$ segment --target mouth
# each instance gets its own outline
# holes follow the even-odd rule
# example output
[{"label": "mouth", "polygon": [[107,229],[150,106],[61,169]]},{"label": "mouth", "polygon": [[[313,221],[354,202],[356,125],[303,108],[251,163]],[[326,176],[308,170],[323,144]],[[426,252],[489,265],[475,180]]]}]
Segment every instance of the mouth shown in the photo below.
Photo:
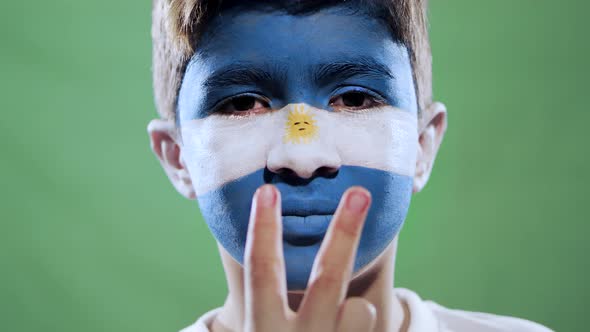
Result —
[{"label": "mouth", "polygon": [[300,247],[312,246],[322,241],[338,205],[338,202],[328,200],[324,197],[311,197],[307,196],[303,197],[287,197],[282,201],[283,237],[284,242],[293,246]]},{"label": "mouth", "polygon": [[282,202],[283,240],[290,245],[300,247],[307,246],[311,246],[321,242],[324,237],[337,206],[337,202],[334,202],[323,199],[287,199]]},{"label": "mouth", "polygon": [[315,245],[323,239],[325,235],[333,215],[330,214],[326,215],[320,215],[298,216],[283,215],[282,219],[283,221],[283,240],[289,244],[296,246],[306,246]]}]

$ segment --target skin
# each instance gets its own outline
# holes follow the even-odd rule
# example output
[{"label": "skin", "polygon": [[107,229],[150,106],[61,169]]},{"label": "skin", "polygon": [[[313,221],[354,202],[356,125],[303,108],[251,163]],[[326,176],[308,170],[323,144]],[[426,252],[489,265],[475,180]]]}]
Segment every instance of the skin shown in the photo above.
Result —
[{"label": "skin", "polygon": [[[303,241],[284,240],[288,290],[305,290],[326,223],[333,214],[339,199],[348,186],[361,185],[371,191],[374,199],[355,259],[354,272],[367,265],[383,251],[401,227],[411,198],[414,155],[395,158],[416,140],[415,128],[417,105],[409,57],[404,46],[394,41],[385,25],[367,13],[345,7],[334,7],[306,16],[292,16],[280,12],[227,10],[211,22],[198,43],[200,47],[188,65],[178,97],[178,108],[186,161],[195,184],[201,213],[215,237],[235,260],[243,264],[249,202],[243,197],[251,197],[257,187],[265,183],[274,183],[283,193],[285,235],[290,238],[294,228],[300,228],[300,235],[311,225],[319,225],[318,237],[309,236]],[[317,121],[319,133],[325,133],[323,138],[304,144],[285,144],[273,134],[284,131],[282,125],[266,119],[279,117],[298,106],[307,109]],[[253,103],[238,112],[239,104],[245,104],[243,95]],[[238,177],[223,177],[237,170],[243,170]],[[361,107],[344,107],[346,103],[356,103]],[[390,109],[378,112],[377,107],[385,105]],[[359,141],[365,141],[361,146],[353,145]],[[373,151],[363,157],[363,151]],[[391,167],[405,171],[391,171]],[[387,129],[377,134],[384,125]]]},{"label": "skin", "polygon": [[[385,104],[416,114],[416,100],[407,53],[403,47],[390,39],[383,23],[371,18],[369,14],[337,7],[305,16],[293,16],[277,12],[230,12],[213,22],[201,41],[201,47],[188,66],[179,97],[179,123],[158,119],[152,120],[148,127],[152,148],[174,186],[181,194],[190,199],[196,198],[194,165],[184,155],[190,155],[178,126],[193,120],[207,118],[223,98],[251,90],[254,85],[266,99],[253,109],[254,116],[293,103],[305,103],[314,107],[337,111],[342,104],[337,87],[344,79],[347,87],[369,87],[370,92],[378,91]],[[341,200],[315,258],[306,290],[288,290],[282,234],[281,211],[281,194],[274,185],[263,185],[254,195],[250,211],[243,263],[238,261],[218,242],[228,284],[229,293],[223,308],[210,328],[214,331],[239,331],[244,328],[249,331],[346,331],[351,330],[399,331],[408,328],[407,311],[395,296],[392,285],[397,239],[397,233],[377,257],[368,263],[353,269],[362,235],[361,231],[372,199],[371,191],[355,186],[342,194]],[[412,192],[419,192],[427,182],[437,152],[446,128],[446,108],[440,103],[431,103],[420,115],[415,128],[418,138]],[[215,71],[230,62],[247,63],[289,63],[281,79],[274,82],[253,82],[251,87],[240,84],[205,84]],[[301,74],[318,63],[340,63],[350,55],[388,64],[390,75],[364,75],[354,78],[333,77],[322,84],[308,84],[311,80]],[[363,209],[346,209],[346,200],[355,193],[365,197],[367,201]],[[233,45],[240,51],[225,59],[223,45]],[[287,40],[289,43],[275,43],[273,48],[265,47],[264,40]],[[261,192],[271,193],[265,199]],[[327,35],[332,38],[317,37]]]}]

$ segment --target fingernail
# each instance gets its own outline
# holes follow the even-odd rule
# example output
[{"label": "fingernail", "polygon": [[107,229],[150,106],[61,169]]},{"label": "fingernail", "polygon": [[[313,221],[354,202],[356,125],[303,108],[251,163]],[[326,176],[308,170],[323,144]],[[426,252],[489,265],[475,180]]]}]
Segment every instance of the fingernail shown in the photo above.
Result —
[{"label": "fingernail", "polygon": [[356,191],[351,193],[350,193],[347,198],[347,203],[346,205],[348,210],[352,212],[359,213],[363,212],[367,207],[368,203],[368,197],[365,193]]},{"label": "fingernail", "polygon": [[271,186],[270,185],[266,185],[259,189],[258,198],[258,203],[259,203],[261,207],[270,207],[274,206],[276,198],[276,196],[275,192]]}]

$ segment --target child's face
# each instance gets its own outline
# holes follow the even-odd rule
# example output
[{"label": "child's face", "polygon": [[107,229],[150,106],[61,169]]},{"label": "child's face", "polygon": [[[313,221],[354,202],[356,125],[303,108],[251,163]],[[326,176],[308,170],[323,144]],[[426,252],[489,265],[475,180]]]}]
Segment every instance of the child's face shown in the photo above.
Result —
[{"label": "child's face", "polygon": [[255,189],[265,183],[274,183],[282,194],[284,249],[289,290],[304,289],[316,254],[341,195],[349,186],[362,185],[372,193],[373,201],[362,235],[354,266],[355,272],[368,265],[385,249],[398,232],[405,218],[410,201],[417,148],[417,105],[410,62],[406,49],[392,40],[391,34],[384,23],[358,10],[354,12],[341,6],[307,15],[294,16],[279,12],[229,10],[214,19],[208,26],[188,67],[179,93],[178,108],[183,143],[182,156],[190,175],[204,219],[218,241],[238,262],[242,263],[251,201]]}]

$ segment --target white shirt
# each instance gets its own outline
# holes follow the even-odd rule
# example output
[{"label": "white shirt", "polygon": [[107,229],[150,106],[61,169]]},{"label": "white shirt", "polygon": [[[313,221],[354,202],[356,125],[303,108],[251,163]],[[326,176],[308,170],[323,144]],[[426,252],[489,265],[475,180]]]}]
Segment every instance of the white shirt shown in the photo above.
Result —
[{"label": "white shirt", "polygon": [[[414,292],[408,289],[402,288],[395,288],[395,293],[398,298],[407,305],[410,315],[408,332],[515,332],[552,332],[553,330],[539,324],[523,319],[512,317],[484,313],[459,310],[446,308],[432,301],[427,300],[423,300]],[[216,308],[206,313],[202,316],[192,325],[179,332],[210,332],[207,326],[211,325],[216,315],[222,308]]]}]

